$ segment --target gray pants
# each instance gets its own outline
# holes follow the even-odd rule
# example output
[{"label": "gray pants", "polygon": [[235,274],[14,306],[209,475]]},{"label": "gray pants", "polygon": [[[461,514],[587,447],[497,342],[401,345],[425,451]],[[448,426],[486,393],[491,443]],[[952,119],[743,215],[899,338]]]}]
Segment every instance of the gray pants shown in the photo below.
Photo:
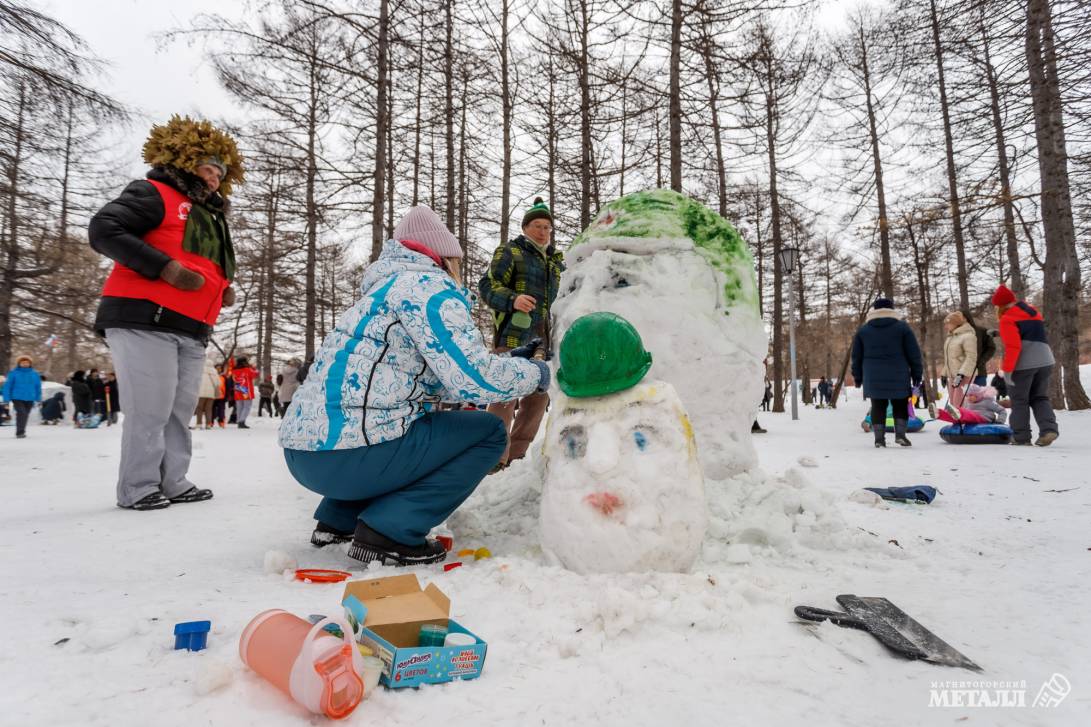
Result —
[{"label": "gray pants", "polygon": [[120,469],[117,490],[118,505],[130,506],[153,492],[160,491],[168,498],[178,496],[195,486],[186,477],[191,457],[191,439],[188,425],[198,398],[200,377],[204,367],[205,347],[195,339],[167,332],[112,328],[105,333],[118,377],[127,384],[119,390],[121,409],[124,413]]},{"label": "gray pants", "polygon": [[237,424],[245,424],[253,405],[253,400],[246,399],[248,400],[236,400],[236,420]]},{"label": "gray pants", "polygon": [[1053,365],[1031,369],[1015,370],[1011,375],[1011,384],[1008,392],[1011,399],[1010,425],[1013,431],[1014,440],[1020,442],[1030,442],[1032,435],[1030,424],[1030,413],[1032,409],[1040,434],[1048,431],[1059,432],[1058,426],[1049,396],[1049,386]]}]

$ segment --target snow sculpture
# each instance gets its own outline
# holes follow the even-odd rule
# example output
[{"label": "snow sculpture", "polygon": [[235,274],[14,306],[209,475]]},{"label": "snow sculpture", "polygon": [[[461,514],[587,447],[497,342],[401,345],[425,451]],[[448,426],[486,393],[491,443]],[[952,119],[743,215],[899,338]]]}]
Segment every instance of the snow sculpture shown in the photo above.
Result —
[{"label": "snow sculpture", "polygon": [[574,321],[561,342],[557,380],[562,393],[554,398],[543,445],[544,477],[541,505],[541,544],[548,557],[577,572],[688,571],[698,556],[706,529],[708,508],[691,424],[673,387],[665,381],[642,381],[653,363],[635,329],[624,319],[611,313],[595,313]]},{"label": "snow sculpture", "polygon": [[760,314],[751,256],[744,241],[726,220],[694,200],[666,189],[630,194],[605,206],[589,227],[574,242],[566,254],[569,266],[562,279],[560,296],[554,305],[556,340],[581,316],[602,310],[619,314],[636,326],[654,359],[649,377],[671,383],[692,420],[701,464],[707,477],[721,481],[756,466],[750,431],[763,390],[763,363],[767,345]]}]

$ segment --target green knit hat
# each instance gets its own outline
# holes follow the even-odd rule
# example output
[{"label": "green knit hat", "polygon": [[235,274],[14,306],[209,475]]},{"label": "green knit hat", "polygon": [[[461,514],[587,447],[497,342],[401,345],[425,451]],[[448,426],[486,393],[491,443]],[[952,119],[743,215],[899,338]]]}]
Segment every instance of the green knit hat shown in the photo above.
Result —
[{"label": "green knit hat", "polygon": [[645,376],[652,365],[652,355],[644,349],[640,335],[628,321],[614,313],[598,312],[582,316],[572,324],[561,341],[559,353],[560,367],[557,373],[558,385],[565,394],[574,398],[601,396],[622,391],[635,385]]},{"label": "green knit hat", "polygon": [[552,222],[553,218],[550,210],[541,197],[536,197],[533,204],[525,213],[522,219],[521,227],[525,228],[532,221],[538,219],[547,219]]}]

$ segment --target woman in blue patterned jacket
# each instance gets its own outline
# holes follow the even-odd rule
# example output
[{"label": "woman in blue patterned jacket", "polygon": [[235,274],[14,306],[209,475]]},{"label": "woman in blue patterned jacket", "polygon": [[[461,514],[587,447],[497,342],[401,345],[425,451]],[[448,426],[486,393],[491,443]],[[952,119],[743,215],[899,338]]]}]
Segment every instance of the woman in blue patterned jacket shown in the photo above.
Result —
[{"label": "woman in blue patterned jacket", "polygon": [[446,555],[440,544],[424,537],[465,501],[505,450],[506,432],[500,418],[483,411],[434,411],[439,401],[471,403],[480,406],[515,399],[549,388],[549,368],[543,363],[529,358],[534,349],[512,351],[510,357],[490,353],[470,315],[470,294],[459,279],[459,261],[463,254],[457,239],[428,207],[412,208],[399,224],[377,260],[366,269],[361,287],[363,295],[325,338],[303,385],[296,391],[280,428],[279,438],[291,474],[307,488],[323,496],[311,542],[318,547],[351,539],[350,558],[402,565],[438,562]]}]

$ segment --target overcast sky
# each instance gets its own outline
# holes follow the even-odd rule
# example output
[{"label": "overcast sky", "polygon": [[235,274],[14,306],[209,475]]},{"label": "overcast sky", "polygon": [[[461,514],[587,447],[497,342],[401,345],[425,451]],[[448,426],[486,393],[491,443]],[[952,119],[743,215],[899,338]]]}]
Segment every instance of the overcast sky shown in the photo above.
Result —
[{"label": "overcast sky", "polygon": [[216,13],[238,18],[245,9],[245,3],[231,0],[68,0],[37,0],[33,5],[66,25],[84,38],[95,55],[107,62],[106,76],[96,85],[134,110],[134,124],[120,142],[119,158],[131,159],[133,176],[142,177],[146,167],[140,159],[140,148],[152,122],[164,122],[173,112],[208,118],[238,118],[238,107],[221,88],[209,64],[203,62],[201,44],[178,41],[166,44],[155,36],[167,30],[186,27],[192,17],[204,13]]}]

